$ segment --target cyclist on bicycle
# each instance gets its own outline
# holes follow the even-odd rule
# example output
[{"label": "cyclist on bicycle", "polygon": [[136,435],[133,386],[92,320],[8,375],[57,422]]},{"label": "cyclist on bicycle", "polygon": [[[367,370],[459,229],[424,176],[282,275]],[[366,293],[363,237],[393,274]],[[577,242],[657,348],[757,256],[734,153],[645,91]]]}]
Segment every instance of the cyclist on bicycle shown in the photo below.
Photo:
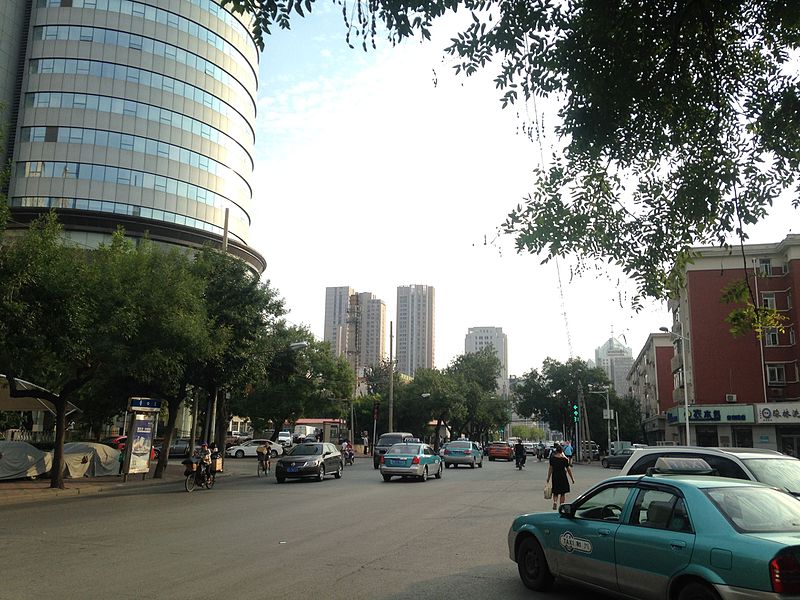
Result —
[{"label": "cyclist on bicycle", "polygon": [[271,469],[271,452],[268,444],[266,441],[259,445],[256,451],[257,451],[258,459],[261,464],[264,471],[269,473]]}]

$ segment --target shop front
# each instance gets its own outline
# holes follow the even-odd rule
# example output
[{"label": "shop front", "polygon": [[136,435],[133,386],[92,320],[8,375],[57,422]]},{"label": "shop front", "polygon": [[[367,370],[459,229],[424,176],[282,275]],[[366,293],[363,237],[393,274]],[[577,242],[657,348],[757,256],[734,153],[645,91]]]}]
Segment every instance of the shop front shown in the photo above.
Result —
[{"label": "shop front", "polygon": [[[690,445],[694,445],[710,447],[752,447],[753,433],[753,426],[755,422],[753,405],[694,405],[689,407]],[[677,406],[669,409],[666,414],[667,418],[667,433],[672,432],[673,439],[685,445],[685,434],[686,412],[684,406]]]},{"label": "shop front", "polygon": [[772,448],[791,456],[800,456],[800,402],[783,402],[781,403],[769,403],[755,405],[755,413],[756,421],[761,427],[759,442],[763,442],[769,436],[771,443],[768,447]]}]

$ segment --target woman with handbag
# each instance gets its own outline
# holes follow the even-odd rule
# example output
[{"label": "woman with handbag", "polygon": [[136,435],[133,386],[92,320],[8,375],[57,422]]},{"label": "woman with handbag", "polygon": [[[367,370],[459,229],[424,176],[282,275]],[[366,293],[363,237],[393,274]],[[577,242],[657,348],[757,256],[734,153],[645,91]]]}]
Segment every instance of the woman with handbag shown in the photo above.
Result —
[{"label": "woman with handbag", "polygon": [[565,496],[570,490],[569,479],[574,485],[575,481],[568,459],[563,455],[563,450],[559,444],[556,444],[552,455],[549,460],[549,465],[546,483],[550,482],[552,477],[552,487],[553,509],[556,509],[565,502]]}]

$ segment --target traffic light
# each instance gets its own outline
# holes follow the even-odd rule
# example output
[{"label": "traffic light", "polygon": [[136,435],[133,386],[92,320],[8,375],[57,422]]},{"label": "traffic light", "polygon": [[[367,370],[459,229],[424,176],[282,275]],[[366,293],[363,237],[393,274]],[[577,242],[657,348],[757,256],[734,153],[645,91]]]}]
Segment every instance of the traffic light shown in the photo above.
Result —
[{"label": "traffic light", "polygon": [[575,422],[579,422],[579,408],[577,403],[573,403],[572,407],[573,413],[573,417]]}]

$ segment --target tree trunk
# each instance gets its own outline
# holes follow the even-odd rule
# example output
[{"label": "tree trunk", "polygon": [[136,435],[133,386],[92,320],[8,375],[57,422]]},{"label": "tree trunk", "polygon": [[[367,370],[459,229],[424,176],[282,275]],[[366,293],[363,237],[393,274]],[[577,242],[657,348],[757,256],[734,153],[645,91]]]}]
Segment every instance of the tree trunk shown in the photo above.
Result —
[{"label": "tree trunk", "polygon": [[216,418],[216,431],[215,440],[221,455],[224,456],[226,439],[227,439],[228,415],[229,409],[224,388],[218,391],[217,409]]},{"label": "tree trunk", "polygon": [[180,408],[181,402],[177,398],[168,399],[168,417],[165,434],[163,438],[162,448],[153,477],[154,479],[158,479],[162,478],[168,464],[169,452],[173,439],[176,420]]},{"label": "tree trunk", "polygon": [[50,399],[56,409],[56,432],[54,446],[52,465],[50,473],[51,481],[50,488],[64,489],[63,473],[64,467],[64,460],[63,462],[66,425],[66,413],[67,401],[62,397],[54,397]]}]

